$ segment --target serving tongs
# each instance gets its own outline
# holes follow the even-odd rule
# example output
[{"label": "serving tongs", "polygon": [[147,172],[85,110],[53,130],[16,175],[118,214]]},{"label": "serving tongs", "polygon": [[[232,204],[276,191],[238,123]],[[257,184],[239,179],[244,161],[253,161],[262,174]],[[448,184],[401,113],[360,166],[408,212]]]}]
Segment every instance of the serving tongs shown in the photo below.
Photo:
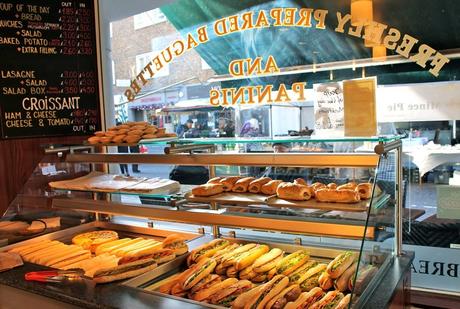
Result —
[{"label": "serving tongs", "polygon": [[76,280],[80,280],[83,274],[82,271],[67,271],[56,270],[52,271],[46,271],[30,272],[25,274],[25,280],[30,281],[46,282],[57,283],[68,281]]}]

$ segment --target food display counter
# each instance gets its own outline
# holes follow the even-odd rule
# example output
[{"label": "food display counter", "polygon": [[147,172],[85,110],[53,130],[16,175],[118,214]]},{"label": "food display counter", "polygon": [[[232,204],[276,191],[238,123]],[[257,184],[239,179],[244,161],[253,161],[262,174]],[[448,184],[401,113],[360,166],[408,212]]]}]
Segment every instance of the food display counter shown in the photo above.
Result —
[{"label": "food display counter", "polygon": [[[94,221],[0,247],[0,254],[19,254],[24,261],[24,265],[0,273],[0,294],[3,298],[39,297],[46,307],[58,306],[100,308],[197,308],[201,307],[266,308],[288,308],[329,306],[333,308],[384,308],[396,304],[407,304],[412,253],[401,252],[399,182],[398,177],[391,179],[382,177],[387,157],[401,149],[398,137],[368,138],[368,142],[377,142],[376,153],[220,153],[216,145],[199,142],[183,144],[176,141],[165,148],[165,154],[117,154],[112,144],[102,153],[99,145],[91,152],[66,154],[54,166],[58,174],[51,174],[42,192],[53,210],[70,211],[86,215]],[[208,184],[194,186],[179,185],[171,189],[171,180],[114,175],[118,164],[138,164],[206,166],[210,172]],[[51,268],[73,273],[56,273],[66,278],[57,282],[28,281],[31,272],[46,270]],[[309,170],[305,177],[292,180],[262,173],[271,168]],[[150,199],[148,204],[127,202],[126,196]],[[84,181],[68,181],[83,176],[69,172],[77,168],[86,170]],[[233,167],[231,175],[220,173],[222,167]],[[309,137],[295,141],[304,143],[317,142]],[[30,205],[15,208],[17,212],[26,211]],[[355,143],[353,139],[343,139],[340,143]],[[393,175],[399,175],[397,166],[393,166]]]}]

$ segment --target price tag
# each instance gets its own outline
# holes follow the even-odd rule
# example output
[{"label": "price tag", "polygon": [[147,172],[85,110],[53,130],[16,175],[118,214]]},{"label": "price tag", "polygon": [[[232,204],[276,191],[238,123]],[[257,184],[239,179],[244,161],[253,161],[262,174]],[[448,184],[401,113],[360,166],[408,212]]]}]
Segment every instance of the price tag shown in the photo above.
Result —
[{"label": "price tag", "polygon": [[41,168],[42,172],[43,175],[47,175],[56,174],[57,170],[56,172],[56,167],[53,165],[48,165],[50,166],[45,166]]}]

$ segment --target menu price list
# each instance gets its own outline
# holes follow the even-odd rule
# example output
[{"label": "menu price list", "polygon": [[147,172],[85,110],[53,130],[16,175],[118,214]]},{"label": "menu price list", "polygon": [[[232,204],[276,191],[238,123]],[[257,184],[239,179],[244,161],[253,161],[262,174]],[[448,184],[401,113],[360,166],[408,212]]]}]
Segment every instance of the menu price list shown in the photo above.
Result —
[{"label": "menu price list", "polygon": [[0,53],[3,57],[0,66],[0,75],[2,82],[0,89],[0,103],[2,136],[6,138],[40,136],[67,135],[86,135],[100,129],[99,96],[93,0],[64,1],[42,0],[31,0],[24,3],[17,1],[0,1]]}]

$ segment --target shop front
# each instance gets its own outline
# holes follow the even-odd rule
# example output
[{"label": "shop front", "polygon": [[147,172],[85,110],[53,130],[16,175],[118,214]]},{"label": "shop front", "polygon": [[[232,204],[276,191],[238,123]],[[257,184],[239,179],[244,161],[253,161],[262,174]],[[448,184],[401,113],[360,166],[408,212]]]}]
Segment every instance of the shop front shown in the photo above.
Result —
[{"label": "shop front", "polygon": [[161,1],[81,0],[62,2],[26,0],[0,2],[0,26],[7,34],[0,36],[0,50],[7,56],[0,73],[5,85],[0,88],[0,172],[6,200],[0,200],[0,308],[21,308],[32,302],[46,308],[408,308],[457,308],[460,303],[460,145],[458,141],[460,114],[460,20],[460,4],[450,0],[430,1],[365,0],[323,1],[213,1],[191,0]]}]

